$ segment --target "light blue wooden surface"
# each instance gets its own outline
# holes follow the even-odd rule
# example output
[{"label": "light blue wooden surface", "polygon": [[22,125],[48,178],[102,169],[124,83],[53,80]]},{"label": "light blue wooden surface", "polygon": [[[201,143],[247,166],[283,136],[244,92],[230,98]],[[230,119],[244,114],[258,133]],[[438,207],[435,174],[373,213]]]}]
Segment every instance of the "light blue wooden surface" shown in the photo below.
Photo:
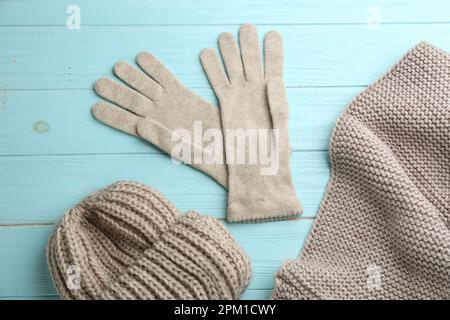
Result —
[{"label": "light blue wooden surface", "polygon": [[[362,89],[380,76],[408,50],[420,41],[425,40],[450,51],[450,2],[442,0],[343,0],[244,0],[238,1],[210,0],[160,1],[138,0],[117,1],[95,0],[62,1],[58,0],[0,0],[0,299],[52,299],[56,297],[45,263],[45,245],[55,220],[88,193],[118,179],[132,179],[147,183],[159,189],[182,210],[195,209],[224,219],[227,193],[211,179],[185,166],[176,166],[167,157],[145,142],[110,129],[93,120],[89,112],[90,107],[97,99],[90,88],[97,78],[111,74],[112,65],[119,60],[132,61],[137,53],[143,50],[152,51],[188,86],[211,101],[216,102],[199,64],[198,53],[203,47],[215,47],[218,34],[223,31],[237,31],[241,23],[250,22],[257,24],[261,34],[270,29],[278,29],[285,37],[286,79],[291,110],[290,130],[294,153],[292,159],[293,174],[297,192],[305,207],[304,217],[294,221],[259,224],[226,224],[254,261],[254,279],[244,298],[264,299],[270,297],[274,274],[284,260],[297,256],[313,222],[329,176],[327,149],[329,136],[336,118],[343,109]],[[78,5],[81,10],[81,29],[69,30],[66,26],[68,5]]]}]

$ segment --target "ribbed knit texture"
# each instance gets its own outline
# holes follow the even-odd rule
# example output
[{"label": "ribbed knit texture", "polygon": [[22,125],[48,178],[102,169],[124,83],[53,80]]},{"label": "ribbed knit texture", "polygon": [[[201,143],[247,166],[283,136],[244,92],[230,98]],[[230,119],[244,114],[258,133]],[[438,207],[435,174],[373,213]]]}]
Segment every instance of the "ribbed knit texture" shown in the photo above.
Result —
[{"label": "ribbed knit texture", "polygon": [[[47,252],[49,265],[57,290],[63,299],[237,299],[243,293],[251,278],[251,261],[231,235],[217,219],[192,212],[180,214],[176,207],[155,190],[147,186],[134,182],[120,181],[92,194],[71,210],[60,220],[54,233],[50,238]],[[74,266],[78,268],[81,279],[80,287],[72,290],[69,285],[68,270]]]},{"label": "ribbed knit texture", "polygon": [[371,86],[356,98],[338,120],[330,144],[332,175],[315,224],[299,259],[286,262],[277,275],[273,298],[278,299],[450,299],[450,73],[450,58],[448,54],[425,43],[421,43],[407,54],[389,73]]}]

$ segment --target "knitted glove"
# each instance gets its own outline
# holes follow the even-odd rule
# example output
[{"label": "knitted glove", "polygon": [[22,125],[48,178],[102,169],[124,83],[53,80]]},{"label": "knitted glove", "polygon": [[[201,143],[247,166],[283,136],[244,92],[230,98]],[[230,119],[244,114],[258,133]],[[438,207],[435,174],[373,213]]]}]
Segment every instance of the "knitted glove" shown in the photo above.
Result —
[{"label": "knitted glove", "polygon": [[[228,221],[276,220],[301,214],[303,209],[297,198],[291,177],[290,160],[291,152],[288,129],[288,106],[283,79],[283,49],[281,35],[274,31],[267,33],[264,43],[265,47],[265,70],[263,70],[262,56],[255,26],[246,24],[240,28],[240,52],[231,33],[223,33],[219,38],[220,51],[226,68],[226,75],[213,49],[205,49],[200,56],[204,69],[220,103],[222,125],[225,139],[229,189],[228,204]],[[239,147],[235,146],[236,136],[242,135],[251,142],[246,144],[244,152],[240,152]],[[270,161],[264,163],[263,155],[269,144],[271,150]],[[257,149],[251,143],[252,132],[257,135],[258,143]],[[239,163],[239,159],[242,155],[246,158],[244,163]],[[265,136],[269,138],[268,144],[261,139]],[[258,148],[259,154],[255,155]],[[257,160],[252,162],[252,157]]]},{"label": "knitted glove", "polygon": [[[196,145],[177,137],[177,130],[184,130],[191,137],[195,136],[195,121],[201,123],[204,132],[210,129],[222,130],[219,109],[192,92],[177,80],[173,74],[150,53],[140,53],[137,58],[137,63],[143,71],[137,69],[124,62],[117,63],[113,71],[127,86],[122,85],[105,77],[96,82],[95,90],[98,95],[115,104],[101,102],[95,105],[92,110],[95,118],[104,123],[122,131],[139,136],[150,142],[165,152],[174,156],[173,151],[181,141],[192,152],[187,160],[185,156],[181,160],[209,175],[226,188],[228,187],[228,169],[221,150],[225,150],[222,138],[213,137],[214,142],[204,147]],[[267,41],[266,46],[270,56],[267,60],[266,69],[272,76],[267,85],[267,90],[271,92],[270,98],[276,116],[270,120],[278,131],[279,140],[283,143],[276,174],[270,176],[270,167],[240,164],[243,168],[234,172],[235,177],[240,173],[244,175],[233,180],[235,190],[230,190],[228,221],[281,219],[300,213],[302,209],[296,198],[290,175],[289,160],[290,151],[287,125],[288,109],[282,77],[282,52],[281,37],[275,33],[270,33],[273,41]],[[265,94],[265,85],[261,87],[248,88],[254,95]],[[268,114],[261,115],[262,128],[267,129],[271,127],[267,121]],[[254,127],[251,123],[244,123],[233,127],[244,129]],[[216,150],[213,157],[216,161],[204,161],[212,158],[210,150]],[[256,60],[260,60],[260,54],[258,49],[251,54],[257,54]],[[272,197],[268,200],[263,191],[269,191]],[[252,183],[261,183],[257,188],[250,189]],[[199,154],[202,161],[194,161]],[[269,102],[265,101],[266,110]],[[239,214],[235,213],[240,210],[244,210]],[[269,176],[261,176],[266,172]],[[246,182],[241,186],[240,181]],[[262,113],[269,111],[262,109]],[[279,143],[273,147],[278,148]]]},{"label": "knitted glove", "polygon": [[[165,152],[172,155],[196,168],[210,176],[223,186],[227,188],[227,169],[222,157],[216,163],[204,161],[196,161],[195,157],[202,154],[208,150],[192,143],[193,140],[184,140],[175,130],[183,130],[193,139],[194,135],[194,124],[197,120],[205,133],[209,129],[221,130],[219,109],[203,99],[188,89],[161,63],[150,53],[145,52],[137,55],[137,63],[143,71],[138,70],[125,62],[118,62],[114,68],[114,74],[129,86],[125,86],[108,78],[103,78],[97,81],[94,88],[98,95],[115,104],[104,102],[97,103],[92,109],[93,116],[98,120],[110,126],[130,134],[139,136],[150,142]],[[184,153],[182,159],[172,152],[181,141],[191,151],[188,155]],[[219,150],[223,150],[223,140],[221,137],[208,145]]]}]

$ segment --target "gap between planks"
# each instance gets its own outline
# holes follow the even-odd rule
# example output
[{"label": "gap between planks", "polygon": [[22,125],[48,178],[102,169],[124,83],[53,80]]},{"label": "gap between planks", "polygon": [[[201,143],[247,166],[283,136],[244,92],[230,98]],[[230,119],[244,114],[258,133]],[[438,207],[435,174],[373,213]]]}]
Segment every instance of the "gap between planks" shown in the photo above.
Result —
[{"label": "gap between planks", "polygon": [[[167,153],[160,151],[154,151],[152,152],[121,152],[99,153],[63,153],[31,154],[13,154],[1,155],[0,153],[0,158],[5,157],[3,158],[12,157],[43,157],[64,156],[68,157],[77,156],[113,156],[118,155],[116,156],[125,155],[153,155],[158,154],[167,155]],[[306,153],[328,152],[328,149],[292,149],[292,152]]]},{"label": "gap between planks", "polygon": [[[83,24],[83,27],[123,27],[127,28],[138,27],[206,27],[229,26],[241,26],[243,23],[221,23],[215,24],[207,23],[203,24],[187,23],[182,24]],[[311,23],[252,23],[253,25],[258,26],[329,26],[367,26],[367,22],[331,22],[315,23],[309,22]],[[428,21],[412,22],[399,21],[397,22],[394,21],[390,22],[379,22],[378,25],[435,25],[450,24],[450,21]],[[0,27],[15,27],[19,28],[28,27],[66,27],[66,24],[38,24],[22,25],[0,24]]]},{"label": "gap between planks", "polygon": [[[45,227],[52,226],[56,223],[54,222],[45,222],[41,223],[22,223],[2,224],[0,222],[0,228],[9,228],[18,227],[16,228],[23,227]],[[300,220],[311,221],[315,220],[315,217],[300,217],[292,219],[288,220],[290,221],[298,221]],[[238,224],[245,224],[250,225],[256,223],[247,222],[249,223],[243,222]],[[216,218],[222,222],[226,222],[227,221],[223,218]],[[263,223],[271,223],[269,222],[260,222]],[[235,224],[237,223],[233,223],[231,224]]]}]

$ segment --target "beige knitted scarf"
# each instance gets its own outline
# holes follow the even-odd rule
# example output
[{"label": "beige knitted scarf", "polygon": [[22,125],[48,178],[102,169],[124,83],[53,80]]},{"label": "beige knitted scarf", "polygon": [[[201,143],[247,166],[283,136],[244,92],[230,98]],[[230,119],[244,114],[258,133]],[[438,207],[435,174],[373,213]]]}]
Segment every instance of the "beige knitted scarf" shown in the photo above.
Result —
[{"label": "beige knitted scarf", "polygon": [[332,175],[315,224],[307,242],[299,258],[285,263],[277,275],[273,298],[278,299],[450,299],[450,85],[450,55],[426,43],[421,43],[405,56],[393,69],[358,96],[338,119],[330,144],[330,156],[332,167]]}]

